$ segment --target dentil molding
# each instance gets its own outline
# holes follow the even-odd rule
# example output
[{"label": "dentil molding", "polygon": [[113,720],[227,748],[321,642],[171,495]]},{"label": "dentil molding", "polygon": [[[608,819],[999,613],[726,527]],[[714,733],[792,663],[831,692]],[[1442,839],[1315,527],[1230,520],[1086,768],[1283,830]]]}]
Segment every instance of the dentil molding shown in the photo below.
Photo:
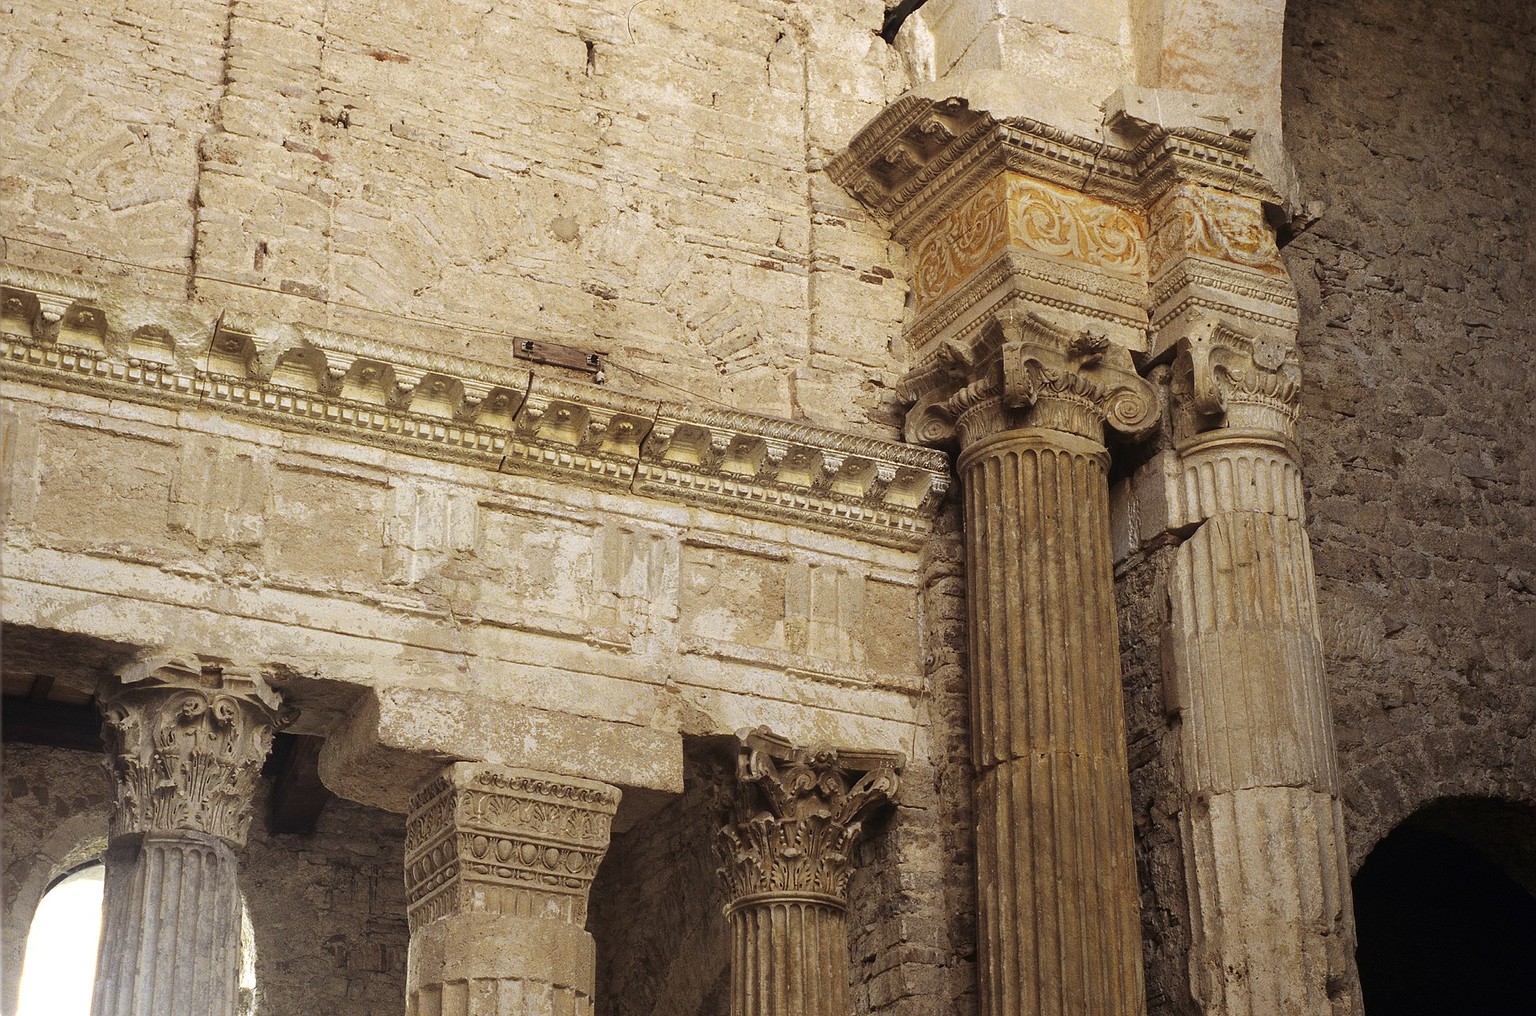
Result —
[{"label": "dentil molding", "polygon": [[704,506],[727,514],[778,521],[895,547],[916,548],[930,531],[950,478],[943,453],[752,413],[643,398],[606,388],[323,329],[240,320],[226,313],[194,351],[163,326],[118,327],[99,288],[79,279],[9,265],[0,271],[0,379],[142,403],[214,411],[286,430],[321,433],[419,455]]}]

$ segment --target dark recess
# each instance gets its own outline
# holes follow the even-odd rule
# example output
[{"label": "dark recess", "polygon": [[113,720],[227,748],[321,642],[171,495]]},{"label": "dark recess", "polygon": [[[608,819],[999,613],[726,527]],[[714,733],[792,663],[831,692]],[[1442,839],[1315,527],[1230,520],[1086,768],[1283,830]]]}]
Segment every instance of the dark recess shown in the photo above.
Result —
[{"label": "dark recess", "polygon": [[1366,1016],[1536,1016],[1536,898],[1479,850],[1445,833],[1404,824],[1383,840],[1368,857],[1353,882],[1358,938],[1357,955]]}]

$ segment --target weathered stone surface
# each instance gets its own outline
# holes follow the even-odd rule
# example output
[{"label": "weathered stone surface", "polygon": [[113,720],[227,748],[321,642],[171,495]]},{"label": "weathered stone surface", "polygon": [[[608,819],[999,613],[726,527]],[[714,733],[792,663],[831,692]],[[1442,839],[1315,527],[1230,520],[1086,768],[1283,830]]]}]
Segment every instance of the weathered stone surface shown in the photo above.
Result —
[{"label": "weathered stone surface", "polygon": [[[1529,402],[1528,134],[1536,33],[1521,5],[1170,0],[928,0],[887,47],[877,35],[889,1],[516,0],[495,10],[331,2],[322,15],[285,0],[99,7],[47,0],[18,6],[0,46],[5,397],[1,406],[7,622],[118,646],[232,647],[281,677],[303,733],[330,736],[328,776],[343,793],[394,808],[444,764],[471,757],[624,786],[615,885],[709,876],[699,791],[683,788],[682,745],[765,723],[803,742],[899,746],[909,759],[903,800],[855,852],[846,928],[852,1012],[962,1016],[977,1008],[975,805],[971,689],[986,661],[968,659],[961,533],[942,458],[898,444],[903,402],[989,381],[928,421],[947,440],[962,409],[979,428],[1041,420],[1082,432],[1090,361],[1148,378],[1162,435],[1106,446],[1149,1008],[1156,1013],[1349,1007],[1340,821],[1353,859],[1425,802],[1460,794],[1531,800],[1533,449],[1517,408]],[[405,939],[398,818],[340,801],[302,844],[253,829],[240,874],[256,930],[262,1007],[292,1013],[399,1012]],[[722,1012],[727,929],[702,888],[673,905],[626,885],[593,907],[598,1008],[623,1016]],[[51,867],[76,855],[82,816],[107,829],[68,768],[7,749],[7,950]],[[1275,434],[1283,385],[1233,400],[1252,359],[1263,375],[1304,381],[1296,448],[1179,444],[1212,424]],[[478,936],[527,937],[518,927],[489,926],[420,942],[441,976]],[[989,378],[991,330],[1007,304],[1018,306],[1006,372]],[[6,696],[49,693],[34,662],[5,654]],[[62,660],[56,690],[83,703],[101,668]],[[1283,41],[1288,139],[1304,185],[1297,190],[1278,142]],[[1314,599],[1297,564],[1310,534],[1320,579]],[[837,153],[852,145],[871,179],[851,181]],[[576,938],[546,951],[586,972]],[[553,1004],[513,992],[496,987],[499,1006]],[[885,108],[892,131],[860,131]]]},{"label": "weathered stone surface", "polygon": [[229,665],[208,664],[190,653],[144,655],[108,680],[100,693],[107,768],[115,798],[105,859],[106,873],[101,940],[92,1006],[94,1016],[195,1016],[235,1016],[238,1010],[240,915],[236,851],[244,844],[261,767],[270,750],[276,726],[288,722],[279,697],[260,674]]},{"label": "weathered stone surface", "polygon": [[731,936],[730,1011],[733,1016],[761,1013],[765,1016],[836,1016],[849,1010],[849,980],[846,909],[856,845],[863,836],[865,822],[898,794],[901,755],[888,752],[864,752],[827,746],[796,746],[762,728],[738,732],[737,784],[725,823],[716,840]]},{"label": "weathered stone surface", "polygon": [[596,972],[594,940],[584,929],[589,889],[608,846],[611,822],[621,796],[616,789],[597,782],[481,763],[456,763],[431,779],[413,795],[407,823],[405,870],[411,936],[406,1009],[408,1016],[491,1016],[510,1011],[536,1016],[591,1015]]},{"label": "weathered stone surface", "polygon": [[[255,814],[239,863],[240,893],[254,932],[256,1009],[314,1016],[366,1016],[403,1010],[406,933],[402,859],[403,819],[340,799],[327,804],[314,833],[303,836],[271,835],[265,825],[271,785],[264,778],[255,793]],[[99,755],[9,742],[5,747],[5,941],[8,952],[5,968],[7,999],[13,999],[29,922],[45,887],[55,878],[100,855],[105,848],[112,797]]]},{"label": "weathered stone surface", "polygon": [[[1532,287],[1530,159],[1523,142],[1534,122],[1529,99],[1536,34],[1528,9],[1485,3],[1346,4],[1311,2],[1292,5],[1287,38],[1287,138],[1308,196],[1323,205],[1323,216],[1283,252],[1301,295],[1302,453],[1318,576],[1318,602],[1337,732],[1351,869],[1397,824],[1428,803],[1466,795],[1524,802],[1536,798],[1536,746],[1528,718],[1536,713],[1536,595],[1530,575],[1536,574],[1536,435],[1523,419],[1536,394],[1529,339],[1536,313]],[[1462,70],[1478,66],[1477,85]]]}]

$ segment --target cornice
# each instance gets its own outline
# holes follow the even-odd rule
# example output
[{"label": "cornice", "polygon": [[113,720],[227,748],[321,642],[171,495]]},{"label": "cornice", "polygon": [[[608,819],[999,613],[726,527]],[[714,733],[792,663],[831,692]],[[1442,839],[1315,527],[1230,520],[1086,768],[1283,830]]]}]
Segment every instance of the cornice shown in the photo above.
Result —
[{"label": "cornice", "polygon": [[984,111],[972,110],[965,98],[930,99],[908,95],[885,109],[827,166],[832,179],[892,226],[893,238],[909,245],[974,192],[977,181],[1005,168],[1143,211],[1175,182],[1195,181],[1270,203],[1280,200],[1250,158],[1251,135],[1241,131],[1225,135],[1190,127],[1153,128],[1132,147],[1072,134],[1039,121],[1021,117],[999,119]]},{"label": "cornice", "polygon": [[593,385],[400,346],[373,337],[222,317],[196,350],[170,339],[170,328],[118,334],[96,288],[80,280],[7,266],[0,278],[5,327],[0,330],[0,378],[168,408],[212,411],[289,431],[317,433],[417,455],[517,474],[530,474],[707,507],[726,514],[777,521],[889,546],[914,549],[931,530],[951,473],[943,453],[752,413],[660,402]]}]

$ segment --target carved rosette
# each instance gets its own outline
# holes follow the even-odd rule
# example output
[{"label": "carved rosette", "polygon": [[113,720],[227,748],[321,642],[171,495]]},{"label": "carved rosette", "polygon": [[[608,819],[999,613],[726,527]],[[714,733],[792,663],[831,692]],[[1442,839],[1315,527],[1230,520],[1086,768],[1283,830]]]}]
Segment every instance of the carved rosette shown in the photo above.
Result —
[{"label": "carved rosette", "polygon": [[620,799],[620,791],[600,782],[478,763],[457,763],[424,785],[411,800],[407,825],[405,865],[409,923],[412,931],[451,914],[475,910],[520,917],[555,918],[579,927],[585,922],[588,890],[608,847],[612,819]]},{"label": "carved rosette", "polygon": [[270,750],[274,731],[291,721],[278,695],[259,674],[203,664],[195,655],[183,654],[143,658],[125,670],[99,694],[106,754],[104,763],[117,793],[111,820],[111,836],[138,833],[196,832],[218,837],[236,846],[245,843],[254,795],[262,766]]},{"label": "carved rosette", "polygon": [[890,753],[855,752],[844,749],[793,746],[763,728],[739,732],[738,789],[729,822],[721,829],[716,844],[730,912],[749,904],[793,897],[841,908],[846,905],[853,850],[862,835],[864,820],[897,796],[901,756]]}]

